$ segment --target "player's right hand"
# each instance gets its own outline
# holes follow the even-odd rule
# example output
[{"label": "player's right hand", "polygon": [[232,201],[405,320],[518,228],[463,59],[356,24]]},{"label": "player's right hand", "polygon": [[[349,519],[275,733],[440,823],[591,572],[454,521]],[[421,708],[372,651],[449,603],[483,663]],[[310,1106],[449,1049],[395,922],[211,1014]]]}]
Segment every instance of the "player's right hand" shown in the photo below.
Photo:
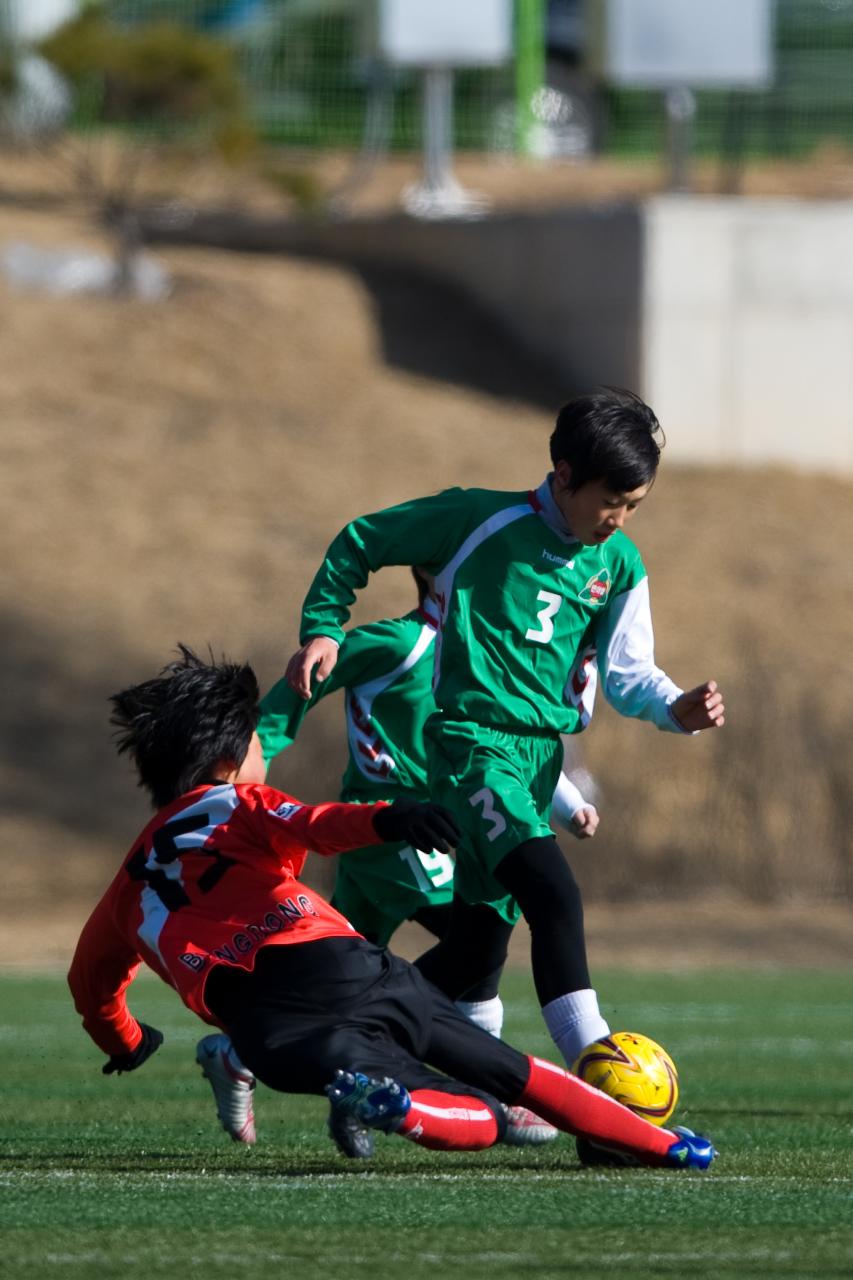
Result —
[{"label": "player's right hand", "polygon": [[452,813],[442,806],[427,802],[420,802],[406,798],[398,798],[392,805],[377,810],[373,816],[373,825],[381,839],[386,842],[404,841],[420,851],[447,853],[458,844],[461,834]]},{"label": "player's right hand", "polygon": [[580,839],[593,838],[599,823],[599,816],[596,808],[591,805],[585,805],[577,810],[572,816],[570,830],[573,835]]},{"label": "player's right hand", "polygon": [[321,682],[325,681],[337,662],[339,647],[337,642],[326,636],[315,636],[294,653],[287,665],[285,676],[292,688],[305,700],[311,699],[312,675],[316,667],[316,681]]},{"label": "player's right hand", "polygon": [[107,1075],[115,1073],[119,1074],[135,1070],[140,1066],[162,1045],[164,1038],[160,1031],[143,1023],[139,1023],[142,1034],[142,1039],[134,1051],[124,1054],[112,1055],[102,1069],[103,1074]]}]

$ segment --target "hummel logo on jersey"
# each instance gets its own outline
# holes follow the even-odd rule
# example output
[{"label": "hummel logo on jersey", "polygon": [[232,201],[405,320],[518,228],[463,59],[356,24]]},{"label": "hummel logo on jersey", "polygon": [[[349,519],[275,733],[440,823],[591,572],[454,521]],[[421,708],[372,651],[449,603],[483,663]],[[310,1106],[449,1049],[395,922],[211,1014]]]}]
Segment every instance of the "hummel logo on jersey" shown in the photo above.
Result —
[{"label": "hummel logo on jersey", "polygon": [[286,802],[277,807],[273,812],[277,816],[285,820],[292,818],[295,814],[304,807],[301,803],[288,803]]},{"label": "hummel logo on jersey", "polygon": [[569,560],[558,556],[546,550],[542,550],[542,557],[553,563],[558,564],[571,570],[574,568],[574,560]]},{"label": "hummel logo on jersey", "polygon": [[605,603],[611,587],[611,576],[608,568],[603,568],[588,580],[578,597],[580,601],[598,606]]}]

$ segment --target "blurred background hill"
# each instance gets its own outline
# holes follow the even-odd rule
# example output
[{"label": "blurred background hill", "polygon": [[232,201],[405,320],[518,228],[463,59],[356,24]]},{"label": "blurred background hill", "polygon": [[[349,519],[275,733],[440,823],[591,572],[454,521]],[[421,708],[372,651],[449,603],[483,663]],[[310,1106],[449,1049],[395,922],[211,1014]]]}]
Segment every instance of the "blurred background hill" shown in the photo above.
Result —
[{"label": "blurred background hill", "polygon": [[[2,588],[6,662],[2,787],[9,918],[90,900],[146,814],[144,799],[111,749],[106,697],[167,661],[177,640],[251,658],[267,686],[295,646],[301,597],[331,535],[352,515],[453,483],[506,487],[536,485],[545,473],[546,442],[560,390],[458,296],[411,286],[397,282],[408,341],[431,356],[442,377],[401,370],[386,361],[373,297],[356,273],[323,265],[173,249],[162,255],[176,276],[175,294],[166,307],[114,300],[6,296],[2,374]],[[583,744],[584,760],[601,782],[604,821],[595,842],[571,850],[589,898],[623,900],[725,893],[754,902],[849,895],[850,765],[853,483],[777,470],[678,469],[664,463],[655,492],[633,528],[652,580],[659,661],[686,686],[713,675],[725,689],[730,718],[724,732],[687,742],[620,719],[601,706]],[[277,783],[313,801],[333,795],[344,760],[341,708],[329,705],[313,716],[297,748],[274,767]],[[404,572],[387,571],[366,594],[361,619],[406,610],[411,592]],[[35,239],[80,239],[80,228],[56,214],[29,215],[27,233]],[[477,372],[492,363],[500,369],[501,394],[482,392]],[[0,235],[14,231],[18,215],[3,211]]]},{"label": "blurred background hill", "polygon": [[[445,280],[406,270],[160,245],[155,256],[172,281],[169,299],[156,303],[108,293],[53,295],[0,280],[0,495],[0,612],[5,654],[0,781],[5,888],[0,909],[4,961],[16,959],[15,938],[25,939],[27,959],[60,955],[148,811],[126,764],[114,755],[107,723],[107,696],[168,661],[177,641],[251,660],[268,687],[296,644],[300,602],[324,549],[341,524],[359,513],[453,484],[515,489],[538,485],[547,468],[547,438],[557,406],[574,390],[546,360],[519,346],[495,317]],[[594,841],[568,849],[592,912],[608,909],[607,946],[626,938],[649,950],[661,932],[719,931],[722,947],[759,931],[768,957],[850,961],[849,915],[853,892],[853,734],[853,479],[840,468],[809,472],[781,466],[688,466],[665,455],[656,489],[632,528],[650,571],[659,663],[685,687],[714,676],[726,692],[726,730],[688,742],[621,719],[602,704],[578,749],[601,788],[602,826]],[[153,139],[134,197],[304,218],[354,164],[344,136],[300,151],[269,101],[258,117],[261,150],[230,169],[209,148]],[[571,155],[492,155],[472,105],[454,170],[465,187],[485,189],[496,209],[645,194],[665,182],[660,152],[637,142],[603,149],[597,103],[579,69],[558,82],[573,110],[591,112]],[[54,140],[37,145],[7,137],[0,180],[0,244],[103,251],[105,236],[92,215],[93,188],[76,186]],[[853,186],[846,133],[819,128],[800,88],[800,135],[811,120],[810,144],[792,141],[743,165],[740,188],[832,196]],[[344,761],[341,708],[331,703],[313,715],[297,748],[275,763],[271,781],[311,801],[333,796]],[[394,204],[419,163],[402,144],[354,195],[351,213]],[[407,610],[411,593],[405,571],[384,571],[359,605],[358,620]],[[71,136],[109,163],[128,141],[114,123],[107,134],[88,123]],[[504,118],[482,106],[508,84],[505,68],[485,87],[469,79],[461,90],[496,130]],[[718,183],[719,159],[698,150],[695,187]],[[609,103],[611,137],[631,105],[625,90]],[[540,148],[569,147],[565,136],[540,130]],[[636,100],[634,117],[651,130],[652,103]],[[772,907],[777,930],[771,947],[759,922]],[[663,418],[673,451],[680,421]]]}]

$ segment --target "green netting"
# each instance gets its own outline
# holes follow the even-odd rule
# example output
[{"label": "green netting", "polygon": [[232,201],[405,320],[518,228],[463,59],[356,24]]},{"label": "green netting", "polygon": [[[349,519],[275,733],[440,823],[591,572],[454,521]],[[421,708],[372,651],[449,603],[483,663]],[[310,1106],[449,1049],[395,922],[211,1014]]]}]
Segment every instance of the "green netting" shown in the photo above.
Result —
[{"label": "green netting", "polygon": [[[190,22],[221,36],[235,46],[258,126],[269,140],[314,147],[353,147],[362,143],[368,131],[381,131],[387,146],[409,149],[418,146],[420,138],[420,78],[418,72],[388,68],[377,58],[372,35],[372,4],[364,0],[114,0],[106,8],[119,22],[166,21]],[[460,71],[455,79],[455,136],[457,146],[476,149],[504,145],[504,134],[512,143],[515,106],[515,67],[510,63],[503,67]]]},{"label": "green netting", "polygon": [[[382,65],[371,39],[376,0],[107,0],[103,8],[119,23],[179,22],[215,34],[233,47],[255,122],[268,140],[314,148],[353,148],[364,144],[401,149],[417,149],[421,140],[420,74]],[[538,144],[544,154],[577,154],[587,150],[644,157],[658,157],[666,148],[666,120],[661,92],[617,90],[596,82],[584,66],[583,23],[577,47],[567,49],[556,42],[554,14],[571,0],[515,0],[517,28],[528,33],[523,65],[461,71],[455,77],[455,143],[461,149],[514,150],[529,124],[539,122]],[[703,91],[696,95],[695,148],[702,155],[800,156],[829,141],[853,145],[853,0],[777,0],[775,8],[775,77],[763,91]],[[544,62],[548,82],[561,92],[537,98],[532,112],[529,101]],[[554,134],[562,127],[565,146],[554,145]],[[541,48],[535,49],[537,23],[541,33]]]},{"label": "green netting", "polygon": [[[776,0],[774,30],[774,75],[772,84],[762,91],[728,90],[698,92],[694,142],[699,153],[724,155],[734,151],[749,155],[776,156],[802,156],[826,141],[853,142],[853,0]],[[655,155],[664,148],[666,125],[663,98],[657,91],[602,90],[601,145],[605,150],[636,155]]]}]

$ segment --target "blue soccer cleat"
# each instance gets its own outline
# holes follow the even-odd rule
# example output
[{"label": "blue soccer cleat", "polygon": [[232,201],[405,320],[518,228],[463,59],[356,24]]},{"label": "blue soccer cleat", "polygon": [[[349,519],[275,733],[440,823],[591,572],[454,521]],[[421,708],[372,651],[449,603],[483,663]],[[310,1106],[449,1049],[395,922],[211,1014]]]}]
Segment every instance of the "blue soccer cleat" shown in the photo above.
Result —
[{"label": "blue soccer cleat", "polygon": [[680,1140],[671,1146],[666,1155],[666,1167],[707,1169],[718,1153],[710,1140],[684,1127],[677,1126],[671,1131],[679,1136]]},{"label": "blue soccer cleat", "polygon": [[[329,1099],[334,1117],[349,1117],[366,1129],[378,1129],[387,1133],[396,1132],[411,1106],[411,1098],[403,1085],[389,1078],[379,1080],[370,1078],[360,1072],[338,1070],[332,1083],[326,1086],[325,1091]],[[334,1124],[330,1121],[330,1128],[334,1129]]]},{"label": "blue soccer cleat", "polygon": [[[718,1154],[709,1139],[697,1135],[685,1127],[673,1127],[672,1132],[679,1136],[679,1140],[671,1145],[664,1159],[664,1167],[706,1169]],[[576,1141],[578,1158],[583,1165],[596,1167],[635,1167],[657,1163],[654,1157],[643,1158],[633,1153],[606,1148],[580,1136]]]}]

